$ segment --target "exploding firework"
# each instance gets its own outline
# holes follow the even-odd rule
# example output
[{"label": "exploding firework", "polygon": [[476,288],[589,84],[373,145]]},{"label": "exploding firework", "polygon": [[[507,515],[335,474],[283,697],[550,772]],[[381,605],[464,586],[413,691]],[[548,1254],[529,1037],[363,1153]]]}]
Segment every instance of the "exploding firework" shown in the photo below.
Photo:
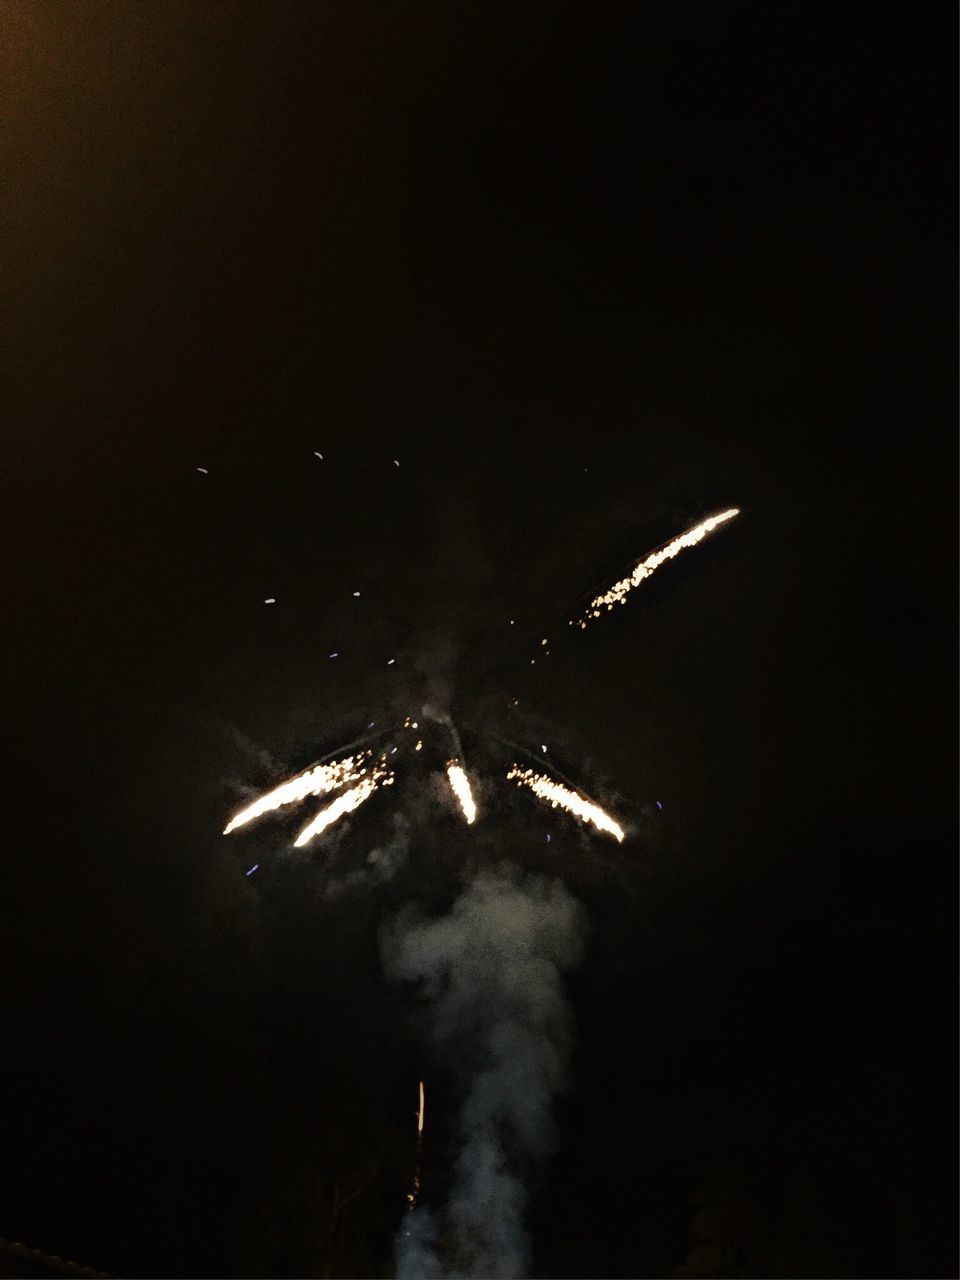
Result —
[{"label": "exploding firework", "polygon": [[599,806],[571,789],[531,769],[514,764],[507,775],[508,780],[516,780],[518,785],[527,787],[539,798],[550,804],[554,808],[560,807],[585,822],[590,823],[598,829],[614,836],[621,843],[625,833],[618,823]]},{"label": "exploding firework", "polygon": [[[407,743],[414,754],[423,751],[426,737],[417,735],[421,724],[408,713],[397,730],[385,730],[339,748],[340,759],[322,761],[266,793],[235,815],[223,830],[225,835],[276,809],[348,787],[335,800],[318,812],[296,837],[295,847],[302,848],[346,815],[355,811],[380,788],[395,782],[395,757],[408,756]],[[650,553],[628,575],[594,598],[584,613],[569,624],[584,630],[589,622],[625,602],[629,592],[684,549],[695,546],[710,533],[739,514],[736,507],[707,518]],[[506,778],[530,789],[538,798],[622,842],[626,835],[615,819],[568,780],[566,785],[545,773],[513,763]],[[423,707],[425,718],[443,726],[449,739],[446,778],[467,824],[473,826],[479,814],[464,762],[458,731],[450,718]],[[524,747],[496,740],[525,755],[532,756]],[[363,744],[384,742],[378,755]],[[548,639],[541,640],[542,649],[549,654]],[[401,731],[410,731],[411,739]]]},{"label": "exploding firework", "polygon": [[[455,903],[449,918],[399,929],[383,954],[392,976],[422,981],[438,1003],[437,1027],[455,1027],[458,1051],[461,1037],[477,1037],[485,1052],[499,1044],[501,1056],[472,1088],[461,1117],[463,1147],[445,1220],[463,1264],[449,1275],[525,1275],[525,1238],[522,1225],[523,1191],[513,1168],[543,1157],[544,1103],[561,1086],[569,1043],[560,975],[579,958],[581,933],[577,905],[560,885],[533,878],[519,882],[511,870],[481,873]],[[266,814],[312,797],[340,792],[299,831],[293,846],[302,849],[387,786],[415,760],[415,772],[445,762],[445,777],[468,827],[477,823],[478,811],[457,728],[448,714],[423,706],[424,727],[409,713],[400,725],[356,740],[251,802],[228,822],[226,835]],[[539,755],[501,738],[487,725],[480,732],[487,749],[498,743],[500,768],[512,759],[505,780],[530,791],[537,799],[622,843],[626,833],[618,821],[550,763],[553,776],[542,769],[548,746],[541,742]],[[733,508],[704,520],[647,555],[630,573],[594,599],[570,625],[582,630],[626,598],[659,567],[740,513]],[[406,1280],[441,1273],[429,1208],[407,1216],[398,1248],[398,1274]],[[412,1211],[419,1206],[426,1089],[420,1080],[416,1116],[416,1163],[405,1206]],[[442,726],[446,742],[437,750],[435,727]],[[517,1036],[518,1000],[524,1034]],[[549,641],[544,637],[539,652],[550,655]],[[524,982],[521,974],[531,966],[532,981]],[[536,768],[515,763],[527,756]],[[518,1075],[517,1056],[525,1058]]]}]

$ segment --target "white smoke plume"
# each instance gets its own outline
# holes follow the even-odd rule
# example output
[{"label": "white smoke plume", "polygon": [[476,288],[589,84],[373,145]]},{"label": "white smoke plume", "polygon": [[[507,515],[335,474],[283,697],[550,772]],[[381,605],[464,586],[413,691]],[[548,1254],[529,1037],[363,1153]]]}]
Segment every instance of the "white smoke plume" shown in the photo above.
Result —
[{"label": "white smoke plume", "polygon": [[523,1225],[526,1177],[551,1151],[556,1138],[551,1103],[566,1085],[573,1027],[561,974],[581,959],[586,929],[582,908],[559,881],[538,876],[522,876],[511,865],[481,870],[443,918],[424,921],[403,913],[382,939],[384,962],[389,977],[419,983],[429,1003],[430,1037],[438,1064],[460,1076],[466,1092],[458,1119],[461,1144],[448,1200],[435,1217],[422,1207],[408,1214],[397,1237],[397,1275],[400,1280],[521,1277],[528,1274],[529,1244]]}]

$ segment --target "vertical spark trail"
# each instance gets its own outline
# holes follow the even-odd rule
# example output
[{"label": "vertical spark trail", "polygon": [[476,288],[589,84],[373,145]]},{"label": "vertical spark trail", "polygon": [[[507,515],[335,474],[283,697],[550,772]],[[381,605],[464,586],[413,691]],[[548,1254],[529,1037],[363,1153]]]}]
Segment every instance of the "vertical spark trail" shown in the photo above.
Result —
[{"label": "vertical spark trail", "polygon": [[477,811],[467,774],[458,761],[454,760],[447,764],[447,775],[451,788],[459,803],[467,823],[472,824],[475,820]]},{"label": "vertical spark trail", "polygon": [[612,610],[616,604],[625,604],[628,593],[653,573],[659,566],[685,549],[694,546],[719,526],[739,514],[739,509],[734,508],[725,511],[716,516],[708,518],[651,553],[636,565],[631,574],[615,583],[606,591],[593,599],[585,611],[579,618],[571,620],[570,624],[585,629],[590,620],[601,617],[601,609]]},{"label": "vertical spark trail", "polygon": [[294,847],[302,847],[319,834],[346,814],[355,810],[363,803],[382,785],[391,785],[394,780],[394,773],[381,767],[372,774],[363,778],[357,786],[342,794],[328,806],[320,811],[301,831],[294,842]]},{"label": "vertical spark trail", "polygon": [[508,780],[516,780],[519,786],[526,786],[539,798],[550,804],[554,808],[560,807],[584,821],[592,824],[599,830],[613,835],[619,843],[623,841],[625,833],[618,823],[599,806],[587,800],[576,792],[529,768],[523,768],[515,763],[507,773]]},{"label": "vertical spark trail", "polygon": [[424,1126],[424,1082],[419,1081],[419,1104],[417,1116],[416,1164],[412,1186],[412,1190],[406,1196],[408,1212],[414,1210],[417,1204],[421,1187],[421,1173],[420,1168],[423,1130]]},{"label": "vertical spark trail", "polygon": [[237,814],[225,828],[223,834],[228,834],[237,828],[281,806],[301,801],[309,796],[325,794],[361,777],[371,752],[365,751],[327,764],[320,764],[289,780],[259,798]]}]

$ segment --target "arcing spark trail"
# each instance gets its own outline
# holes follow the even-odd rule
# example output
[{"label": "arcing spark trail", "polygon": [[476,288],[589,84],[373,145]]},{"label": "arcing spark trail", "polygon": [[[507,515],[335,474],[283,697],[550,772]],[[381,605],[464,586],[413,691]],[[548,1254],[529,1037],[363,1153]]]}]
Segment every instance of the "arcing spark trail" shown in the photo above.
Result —
[{"label": "arcing spark trail", "polygon": [[579,618],[571,620],[570,625],[585,629],[589,622],[600,617],[602,609],[611,610],[617,604],[625,604],[628,593],[647,579],[663,563],[679,554],[682,550],[694,546],[719,526],[739,514],[739,509],[733,508],[705,520],[655,550],[637,564],[630,575],[616,582],[604,592],[594,597],[585,611]]}]

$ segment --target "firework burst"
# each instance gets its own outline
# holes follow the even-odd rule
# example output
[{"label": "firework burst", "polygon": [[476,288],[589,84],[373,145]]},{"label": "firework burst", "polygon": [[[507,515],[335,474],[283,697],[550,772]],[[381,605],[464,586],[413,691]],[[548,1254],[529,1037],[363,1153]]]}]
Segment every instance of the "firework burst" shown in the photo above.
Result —
[{"label": "firework burst", "polygon": [[[302,848],[363,804],[379,790],[396,782],[395,759],[403,747],[404,757],[411,738],[413,754],[422,752],[428,730],[408,714],[399,728],[372,735],[339,749],[339,758],[323,760],[254,800],[229,821],[223,832],[229,834],[264,815],[312,797],[341,792],[335,799],[315,814],[294,839],[294,847]],[[622,843],[626,834],[621,824],[568,779],[562,782],[543,769],[540,759],[536,769],[512,763],[505,777],[539,799]],[[627,596],[661,566],[739,514],[735,507],[707,518],[639,560],[632,572],[593,598],[584,613],[569,622],[581,630],[617,605],[626,603]],[[479,815],[456,726],[448,717],[439,717],[424,707],[424,716],[441,728],[449,741],[445,771],[449,788],[467,825],[474,825]],[[533,754],[515,744],[501,743],[526,755]],[[549,654],[548,640],[540,642]]]}]

